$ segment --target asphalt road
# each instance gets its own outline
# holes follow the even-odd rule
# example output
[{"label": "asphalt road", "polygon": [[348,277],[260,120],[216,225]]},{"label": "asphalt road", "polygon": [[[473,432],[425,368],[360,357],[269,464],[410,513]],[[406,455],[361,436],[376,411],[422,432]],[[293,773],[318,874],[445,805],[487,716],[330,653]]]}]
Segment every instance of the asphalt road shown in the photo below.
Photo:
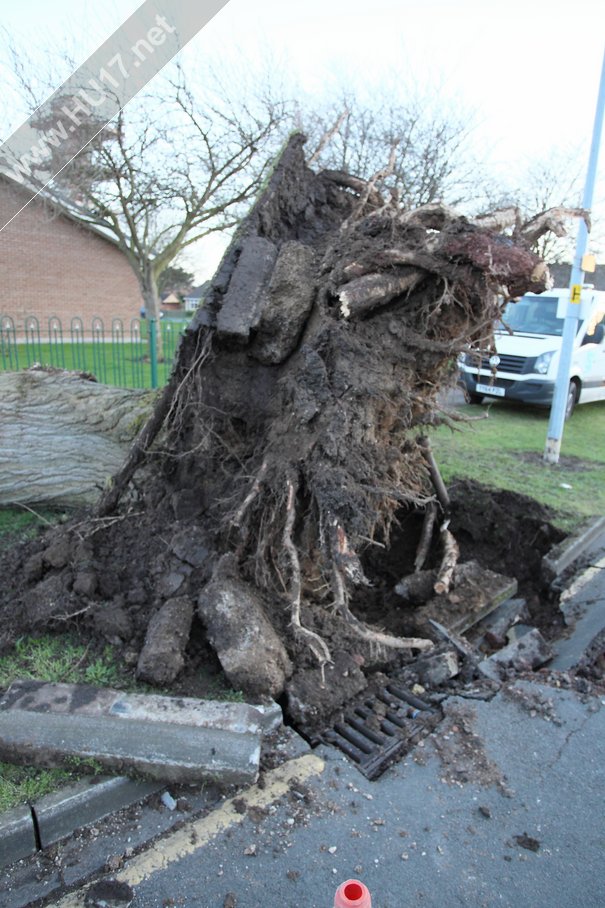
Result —
[{"label": "asphalt road", "polygon": [[[406,762],[392,767],[378,782],[370,783],[333,749],[321,748],[286,765],[293,778],[280,781],[281,770],[232,801],[226,801],[196,822],[184,826],[129,862],[114,876],[134,889],[133,908],[157,908],[174,905],[239,908],[288,907],[330,908],[339,882],[358,877],[371,889],[373,908],[442,908],[455,906],[557,908],[601,908],[605,903],[605,700],[592,697],[583,702],[577,693],[535,683],[519,681],[503,689],[492,702],[449,699],[445,721]],[[64,908],[83,905],[83,890],[52,903]]]}]

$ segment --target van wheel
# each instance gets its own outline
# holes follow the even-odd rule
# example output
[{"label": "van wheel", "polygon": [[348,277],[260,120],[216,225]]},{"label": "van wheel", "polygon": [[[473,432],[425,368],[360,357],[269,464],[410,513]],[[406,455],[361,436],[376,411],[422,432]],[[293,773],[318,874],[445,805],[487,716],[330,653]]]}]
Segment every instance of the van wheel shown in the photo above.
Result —
[{"label": "van wheel", "polygon": [[565,413],[565,420],[567,420],[571,417],[578,400],[578,387],[575,381],[571,380],[569,385]]}]

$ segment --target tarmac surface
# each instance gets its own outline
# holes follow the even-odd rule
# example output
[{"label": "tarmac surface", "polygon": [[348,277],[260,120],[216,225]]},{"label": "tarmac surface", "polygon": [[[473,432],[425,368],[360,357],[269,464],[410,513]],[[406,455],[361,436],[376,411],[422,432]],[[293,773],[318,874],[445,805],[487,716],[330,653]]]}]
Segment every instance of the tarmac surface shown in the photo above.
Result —
[{"label": "tarmac surface", "polygon": [[[566,689],[566,674],[545,670],[504,685],[491,701],[451,697],[444,702],[445,720],[402,762],[393,766],[376,782],[369,782],[337,750],[322,746],[313,750],[291,731],[286,749],[291,759],[265,774],[261,781],[226,798],[209,791],[190,796],[188,810],[167,811],[160,803],[109,821],[83,844],[68,841],[47,854],[20,862],[5,870],[0,907],[14,908],[43,902],[65,908],[87,905],[128,905],[138,908],[166,908],[173,905],[225,908],[332,907],[335,890],[345,879],[358,878],[369,887],[374,908],[450,908],[457,905],[500,908],[602,908],[605,904],[605,697]],[[566,599],[566,611],[581,629],[578,638],[572,632],[559,651],[566,664],[582,654],[587,620],[592,634],[605,625],[605,538],[601,537],[586,557],[583,579]],[[86,899],[90,877],[120,881],[132,900]]]},{"label": "tarmac surface", "polygon": [[[331,906],[337,885],[349,878],[360,878],[370,889],[374,908],[465,906],[510,906],[602,908],[605,901],[605,700],[590,698],[584,702],[576,693],[522,680],[502,690],[492,702],[451,699],[447,703],[445,723],[403,763],[392,767],[378,782],[368,783],[349,762],[327,747],[289,763],[294,778],[279,786],[279,774],[267,777],[264,789],[254,787],[234,800],[221,803],[205,817],[181,828],[124,866],[114,877],[134,888],[133,908],[158,908],[172,905],[250,908],[261,906]],[[82,890],[54,903],[62,908],[84,904]]]}]

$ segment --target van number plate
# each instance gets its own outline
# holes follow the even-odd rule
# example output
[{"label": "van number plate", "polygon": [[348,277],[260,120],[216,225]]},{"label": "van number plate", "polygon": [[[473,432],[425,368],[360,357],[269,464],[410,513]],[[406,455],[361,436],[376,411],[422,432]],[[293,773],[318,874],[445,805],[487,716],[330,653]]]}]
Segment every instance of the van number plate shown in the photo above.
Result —
[{"label": "van number plate", "polygon": [[505,397],[505,389],[500,387],[489,385],[477,383],[476,386],[476,392],[481,394],[491,395],[501,397]]}]

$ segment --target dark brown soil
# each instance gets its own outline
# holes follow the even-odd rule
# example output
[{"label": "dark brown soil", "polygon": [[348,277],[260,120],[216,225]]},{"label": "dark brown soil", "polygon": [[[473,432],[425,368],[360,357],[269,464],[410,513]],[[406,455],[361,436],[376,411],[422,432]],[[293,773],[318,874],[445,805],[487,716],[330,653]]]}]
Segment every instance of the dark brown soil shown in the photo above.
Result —
[{"label": "dark brown soil", "polygon": [[[195,693],[200,669],[216,670],[217,658],[231,685],[251,697],[278,697],[307,724],[316,723],[362,688],[373,671],[404,666],[434,644],[427,623],[392,590],[399,580],[413,573],[419,549],[427,548],[424,569],[436,574],[428,590],[433,608],[446,610],[456,594],[456,569],[475,559],[481,568],[516,577],[536,621],[547,629],[556,622],[556,608],[541,595],[540,558],[559,537],[544,510],[528,499],[466,483],[454,484],[450,508],[425,438],[427,427],[454,420],[438,404],[438,397],[455,379],[456,356],[469,343],[487,344],[504,298],[546,288],[548,274],[517,225],[513,234],[502,234],[498,217],[472,222],[436,204],[411,212],[381,197],[376,187],[333,172],[316,174],[304,163],[304,137],[292,136],[257,203],[239,229],[214,278],[205,303],[182,340],[173,373],[124,464],[101,497],[94,514],[74,520],[5,558],[0,604],[0,651],[22,634],[75,627],[91,638],[109,641],[144,681]],[[420,535],[432,513],[436,519],[423,548]]]},{"label": "dark brown soil", "polygon": [[[87,570],[97,577],[94,596],[76,595],[73,590],[80,566],[73,553],[81,553],[81,520],[75,520],[71,548],[61,552],[59,544],[66,538],[64,527],[44,532],[38,539],[1,554],[0,563],[12,587],[0,610],[4,646],[26,633],[61,631],[69,628],[83,636],[95,648],[111,643],[127,668],[134,669],[151,620],[163,603],[156,590],[172,578],[163,593],[171,594],[179,576],[178,596],[193,596],[213,570],[194,525],[179,520],[158,533],[150,515],[134,515],[115,522],[86,525]],[[461,561],[477,560],[489,569],[518,579],[520,593],[530,601],[533,621],[549,636],[559,624],[558,608],[540,579],[540,559],[563,535],[549,523],[549,512],[534,500],[464,480],[452,485],[452,526],[461,546]],[[394,670],[413,662],[413,655],[379,650],[350,635],[342,622],[327,610],[309,617],[309,624],[326,639],[334,654],[334,664],[326,669],[324,687],[321,670],[301,647],[290,702],[293,719],[302,727],[313,728],[363,689],[372,673],[381,669]],[[397,579],[411,572],[420,522],[418,515],[401,510],[388,551],[368,545],[362,561],[373,586],[356,595],[351,606],[359,617],[397,636],[416,632],[414,611],[392,592]],[[196,616],[184,655],[184,667],[168,687],[176,694],[191,696],[224,696],[230,686],[200,621]],[[288,639],[287,621],[283,621],[282,634]]]}]

